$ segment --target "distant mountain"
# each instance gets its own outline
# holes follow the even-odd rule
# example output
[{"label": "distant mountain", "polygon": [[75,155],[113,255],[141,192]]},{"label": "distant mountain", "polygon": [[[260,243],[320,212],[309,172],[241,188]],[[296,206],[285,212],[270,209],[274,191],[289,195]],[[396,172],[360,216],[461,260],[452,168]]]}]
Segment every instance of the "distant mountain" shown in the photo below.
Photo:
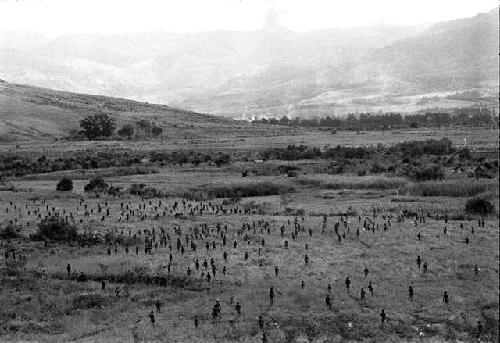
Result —
[{"label": "distant mountain", "polygon": [[496,9],[488,13],[478,15],[472,18],[456,20],[435,25],[415,36],[397,42],[375,52],[372,56],[373,60],[384,64],[391,73],[404,80],[418,85],[424,92],[483,87],[488,84],[498,85],[499,11]]},{"label": "distant mountain", "polygon": [[[361,28],[337,29],[309,32],[294,32],[277,27],[251,32],[216,32],[181,34],[154,33],[114,35],[87,34],[62,36],[55,39],[46,39],[35,35],[8,33],[0,34],[0,75],[8,81],[83,93],[98,94],[166,104],[176,107],[237,118],[259,115],[276,116],[308,116],[324,114],[342,114],[355,111],[395,110],[409,112],[423,108],[413,96],[480,88],[490,92],[498,83],[497,51],[498,47],[498,9],[475,17],[441,23],[427,28],[385,26],[381,25]],[[456,106],[455,102],[443,106]]]}]

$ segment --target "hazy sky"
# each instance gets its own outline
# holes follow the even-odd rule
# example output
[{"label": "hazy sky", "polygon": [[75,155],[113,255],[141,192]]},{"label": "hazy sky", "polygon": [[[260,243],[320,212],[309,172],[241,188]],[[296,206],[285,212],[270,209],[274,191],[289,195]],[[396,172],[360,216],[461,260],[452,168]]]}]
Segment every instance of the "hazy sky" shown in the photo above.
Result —
[{"label": "hazy sky", "polygon": [[56,36],[68,33],[88,33],[92,32],[113,33],[159,31],[178,32],[187,32],[217,30],[257,30],[266,25],[271,26],[279,24],[290,29],[302,31],[335,27],[350,27],[381,23],[407,25],[426,23],[473,16],[478,13],[489,11],[499,4],[497,0],[312,0],[0,0],[0,30],[29,31],[40,32],[50,36]]}]

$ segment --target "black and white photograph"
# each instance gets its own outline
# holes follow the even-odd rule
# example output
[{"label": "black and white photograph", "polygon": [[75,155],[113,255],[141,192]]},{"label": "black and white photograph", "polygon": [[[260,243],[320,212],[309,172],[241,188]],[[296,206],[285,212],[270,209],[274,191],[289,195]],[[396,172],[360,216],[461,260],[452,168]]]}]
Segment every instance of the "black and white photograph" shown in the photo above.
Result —
[{"label": "black and white photograph", "polygon": [[499,326],[499,139],[499,0],[0,0],[0,343],[354,343],[476,343],[500,343]]}]

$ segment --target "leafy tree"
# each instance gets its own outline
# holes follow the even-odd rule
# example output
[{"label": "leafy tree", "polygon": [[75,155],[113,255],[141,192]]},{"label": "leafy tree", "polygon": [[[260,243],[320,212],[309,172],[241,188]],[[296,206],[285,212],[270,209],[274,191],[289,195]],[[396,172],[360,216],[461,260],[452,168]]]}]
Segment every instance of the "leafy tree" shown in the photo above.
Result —
[{"label": "leafy tree", "polygon": [[473,213],[477,214],[486,215],[492,213],[494,207],[492,203],[486,199],[482,198],[471,198],[473,199],[469,199],[466,203],[465,209],[467,213]]},{"label": "leafy tree", "polygon": [[112,135],[116,127],[116,120],[104,113],[100,113],[96,114],[92,114],[79,121],[82,129],[81,133],[90,140],[94,139],[98,137],[107,137]]},{"label": "leafy tree", "polygon": [[38,225],[38,230],[34,238],[45,239],[57,241],[73,241],[77,239],[78,235],[76,227],[70,224],[62,218],[57,216],[52,216],[42,220]]},{"label": "leafy tree", "polygon": [[6,239],[10,239],[19,237],[19,228],[14,227],[14,225],[10,224],[9,224],[2,230],[0,230],[0,238]]},{"label": "leafy tree", "polygon": [[73,188],[73,184],[72,180],[66,177],[63,177],[58,183],[56,187],[56,190],[59,191],[71,191]]},{"label": "leafy tree", "polygon": [[135,130],[133,125],[129,124],[127,124],[122,127],[122,128],[118,130],[117,134],[123,137],[127,137],[130,138],[134,133]]},{"label": "leafy tree", "polygon": [[108,185],[107,185],[102,177],[98,177],[91,180],[90,181],[85,187],[84,185],[84,191],[86,192],[90,192],[95,190],[98,191],[103,191],[107,189],[108,187]]},{"label": "leafy tree", "polygon": [[158,126],[154,126],[151,130],[152,134],[156,137],[162,134],[163,130],[162,128]]}]

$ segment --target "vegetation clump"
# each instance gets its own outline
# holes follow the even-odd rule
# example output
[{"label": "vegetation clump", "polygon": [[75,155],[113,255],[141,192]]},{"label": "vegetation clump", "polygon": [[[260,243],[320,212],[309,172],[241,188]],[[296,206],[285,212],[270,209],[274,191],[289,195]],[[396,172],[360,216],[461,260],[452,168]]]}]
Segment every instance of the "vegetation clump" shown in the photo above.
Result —
[{"label": "vegetation clump", "polygon": [[73,181],[70,179],[66,177],[63,177],[58,183],[56,186],[56,190],[59,191],[71,191],[73,188]]},{"label": "vegetation clump", "polygon": [[109,186],[108,185],[101,176],[96,178],[92,179],[88,184],[84,186],[84,191],[87,192],[97,191],[98,192],[102,192],[107,190]]},{"label": "vegetation clump", "polygon": [[38,229],[35,235],[30,236],[36,240],[44,240],[64,242],[70,242],[78,240],[77,228],[64,219],[58,216],[52,216],[42,220],[38,225]]},{"label": "vegetation clump", "polygon": [[488,200],[484,198],[480,197],[470,199],[466,202],[465,211],[470,214],[474,214],[487,215],[492,213],[494,208],[493,204]]}]

